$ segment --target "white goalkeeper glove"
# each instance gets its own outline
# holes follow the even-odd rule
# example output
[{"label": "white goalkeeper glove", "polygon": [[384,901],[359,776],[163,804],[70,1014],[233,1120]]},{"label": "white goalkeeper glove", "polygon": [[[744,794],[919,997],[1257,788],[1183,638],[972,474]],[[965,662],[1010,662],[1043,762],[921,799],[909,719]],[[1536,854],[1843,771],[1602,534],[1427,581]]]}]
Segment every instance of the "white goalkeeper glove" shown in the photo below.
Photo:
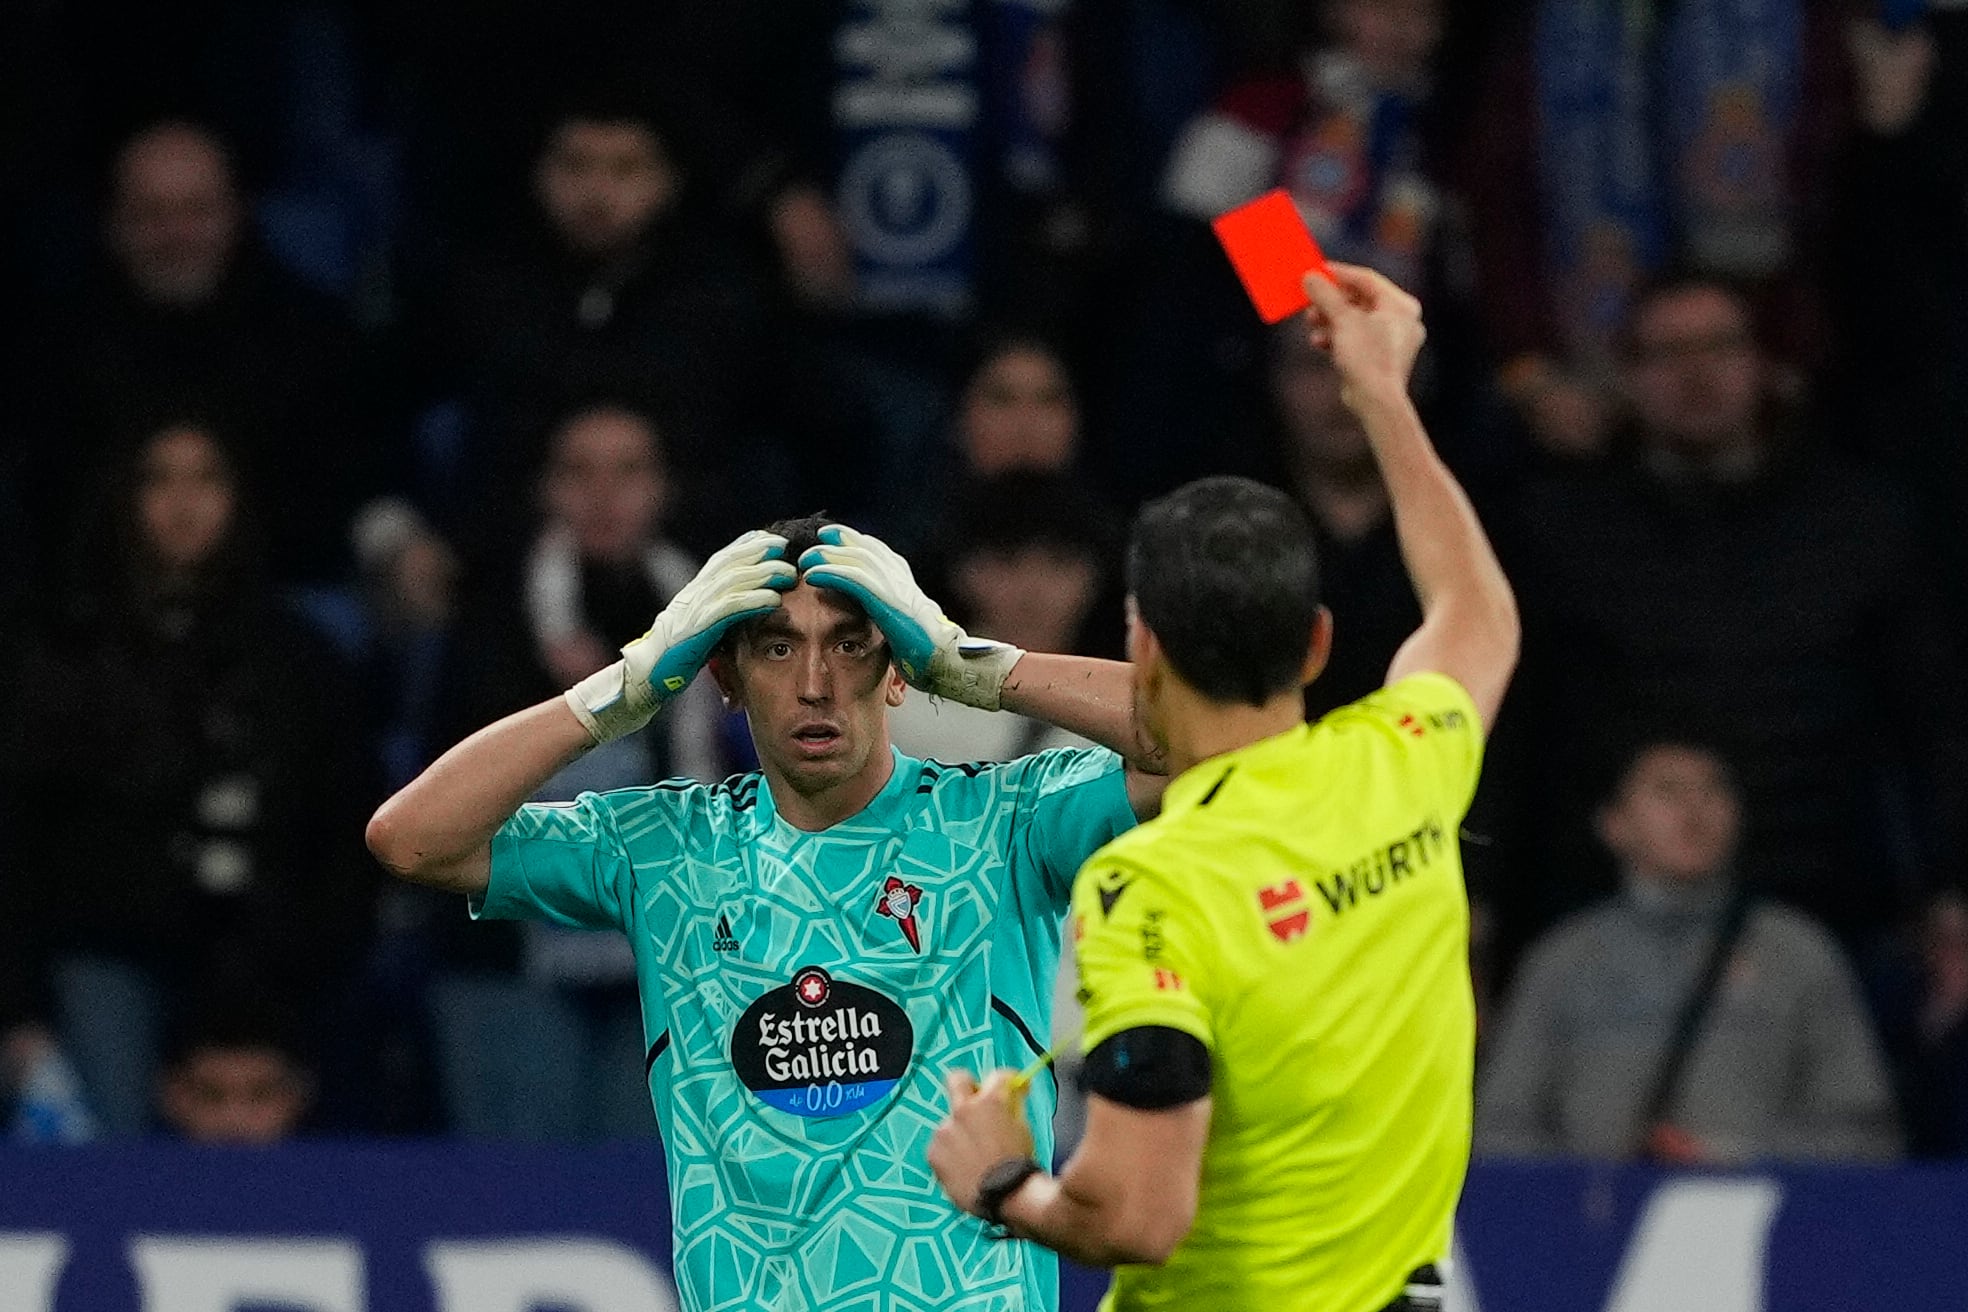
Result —
[{"label": "white goalkeeper glove", "polygon": [[819,530],[821,545],[808,550],[799,561],[803,579],[817,587],[835,590],[857,602],[888,641],[893,659],[909,685],[936,696],[991,711],[1000,709],[1003,684],[1025,651],[1009,644],[974,638],[946,617],[915,581],[907,561],[879,539],[844,526],[830,525]]},{"label": "white goalkeeper glove", "polygon": [[670,699],[685,690],[727,632],[742,621],[769,613],[782,603],[782,593],[796,585],[799,573],[784,557],[785,538],[753,530],[711,556],[690,583],[677,593],[646,634],[623,647],[621,660],[579,682],[564,694],[567,704],[599,745],[640,730]]}]

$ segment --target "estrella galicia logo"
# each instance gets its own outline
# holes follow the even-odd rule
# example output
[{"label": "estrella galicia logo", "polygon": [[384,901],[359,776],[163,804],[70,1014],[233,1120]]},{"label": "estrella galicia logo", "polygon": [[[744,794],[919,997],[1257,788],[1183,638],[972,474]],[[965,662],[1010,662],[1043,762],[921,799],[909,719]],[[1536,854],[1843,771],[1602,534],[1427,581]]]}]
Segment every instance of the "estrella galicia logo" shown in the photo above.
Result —
[{"label": "estrella galicia logo", "polygon": [[716,924],[712,950],[719,953],[729,953],[738,951],[740,944],[732,933],[727,915],[721,913]]},{"label": "estrella galicia logo", "polygon": [[904,1076],[913,1054],[913,1028],[901,1005],[873,989],[834,979],[818,965],[801,968],[789,984],[766,991],[747,1008],[733,1030],[729,1056],[740,1080],[770,1106],[803,1117],[833,1117],[865,1110],[879,1104]]}]

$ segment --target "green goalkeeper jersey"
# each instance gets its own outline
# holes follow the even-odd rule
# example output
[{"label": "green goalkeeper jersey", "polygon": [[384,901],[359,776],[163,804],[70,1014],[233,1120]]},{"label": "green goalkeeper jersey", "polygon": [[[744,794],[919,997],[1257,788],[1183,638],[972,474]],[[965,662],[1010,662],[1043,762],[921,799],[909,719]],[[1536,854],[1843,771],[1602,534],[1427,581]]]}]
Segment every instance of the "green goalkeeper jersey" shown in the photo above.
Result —
[{"label": "green goalkeeper jersey", "polygon": [[[1057,1307],[1057,1269],[1051,1254],[1030,1244],[1002,1241],[943,1197],[926,1163],[928,1140],[945,1113],[944,1072],[1027,1065],[1048,1033],[1060,927],[1078,865],[1134,822],[1118,756],[1092,748],[1046,752],[1007,764],[949,766],[895,755],[893,776],[862,813],[820,832],[801,831],[779,817],[762,776],[744,775],[715,786],[673,783],[523,807],[494,838],[490,885],[473,914],[625,932],[636,954],[653,1101],[662,1133],[673,1209],[675,1280],[686,1312],[1010,1312]],[[1050,1159],[1056,1087],[1041,1079],[1027,1103],[1040,1158]]]}]

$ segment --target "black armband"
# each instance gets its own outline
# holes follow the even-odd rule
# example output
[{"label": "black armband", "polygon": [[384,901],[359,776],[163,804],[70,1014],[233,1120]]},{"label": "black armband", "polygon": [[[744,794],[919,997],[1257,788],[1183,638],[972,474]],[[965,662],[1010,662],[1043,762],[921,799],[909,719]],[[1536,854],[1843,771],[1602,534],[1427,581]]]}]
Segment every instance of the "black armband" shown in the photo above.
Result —
[{"label": "black armband", "polygon": [[1120,1032],[1102,1041],[1087,1055],[1078,1079],[1085,1091],[1138,1110],[1161,1110],[1193,1102],[1207,1095],[1211,1088],[1211,1056],[1206,1044],[1186,1032],[1168,1026],[1141,1026]]}]

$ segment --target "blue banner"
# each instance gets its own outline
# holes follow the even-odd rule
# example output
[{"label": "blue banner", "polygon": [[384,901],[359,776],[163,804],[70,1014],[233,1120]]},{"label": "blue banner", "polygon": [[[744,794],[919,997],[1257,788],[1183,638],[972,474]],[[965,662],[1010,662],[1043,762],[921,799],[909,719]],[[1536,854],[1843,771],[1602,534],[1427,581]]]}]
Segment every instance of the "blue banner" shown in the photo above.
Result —
[{"label": "blue banner", "polygon": [[[653,1145],[582,1149],[427,1144],[305,1145],[261,1152],[147,1144],[79,1149],[0,1148],[0,1310],[18,1312],[675,1312],[668,1271],[669,1222],[660,1151]],[[1961,1306],[1959,1259],[1968,1248],[1968,1168],[1792,1169],[1711,1175],[1577,1165],[1480,1164],[1472,1173],[1461,1213],[1450,1309],[1456,1312],[1837,1312]],[[1103,1273],[1067,1269],[1062,1279],[1064,1312],[1091,1312],[1105,1284]]]},{"label": "blue banner", "polygon": [[877,312],[921,312],[952,318],[968,309],[972,296],[976,199],[974,180],[982,107],[980,50],[966,0],[849,0],[835,38],[836,83],[832,108],[838,160],[837,203],[854,256],[863,307]]}]

